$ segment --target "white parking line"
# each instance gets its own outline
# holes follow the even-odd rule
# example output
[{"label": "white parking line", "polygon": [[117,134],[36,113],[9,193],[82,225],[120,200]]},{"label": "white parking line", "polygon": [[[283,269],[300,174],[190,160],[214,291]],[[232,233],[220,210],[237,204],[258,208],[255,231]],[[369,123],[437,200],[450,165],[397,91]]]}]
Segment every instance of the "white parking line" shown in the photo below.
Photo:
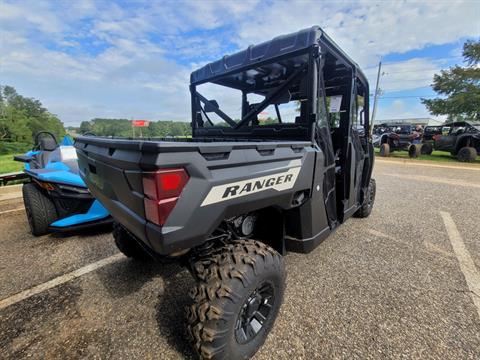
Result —
[{"label": "white parking line", "polygon": [[440,215],[442,216],[447,232],[455,254],[457,258],[462,272],[464,276],[469,289],[471,297],[477,309],[478,314],[480,319],[480,275],[472,259],[454,222],[450,214],[447,212],[440,211]]},{"label": "white parking line", "polygon": [[0,310],[38,294],[42,292],[55,287],[105,266],[125,258],[123,254],[119,253],[117,254],[90,264],[66,274],[60,276],[44,283],[23,291],[7,298],[0,300]]}]

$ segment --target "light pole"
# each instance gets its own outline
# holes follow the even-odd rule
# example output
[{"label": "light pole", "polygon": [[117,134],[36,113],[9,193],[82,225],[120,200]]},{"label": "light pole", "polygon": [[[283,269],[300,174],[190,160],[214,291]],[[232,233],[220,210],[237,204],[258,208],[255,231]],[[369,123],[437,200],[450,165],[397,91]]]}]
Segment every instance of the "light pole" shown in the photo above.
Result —
[{"label": "light pole", "polygon": [[372,114],[371,123],[373,127],[376,115],[376,114],[378,102],[379,88],[379,81],[381,73],[381,62],[379,62],[378,69],[376,84],[375,92],[374,97],[374,101]]}]

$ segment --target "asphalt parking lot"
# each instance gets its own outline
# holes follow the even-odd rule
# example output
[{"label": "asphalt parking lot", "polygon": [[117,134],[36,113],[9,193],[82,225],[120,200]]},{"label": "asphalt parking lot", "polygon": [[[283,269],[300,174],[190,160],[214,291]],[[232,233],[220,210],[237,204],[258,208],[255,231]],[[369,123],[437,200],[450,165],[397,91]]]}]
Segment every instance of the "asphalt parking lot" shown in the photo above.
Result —
[{"label": "asphalt parking lot", "polygon": [[[473,169],[443,165],[411,165],[407,162],[389,160],[376,162],[377,198],[372,215],[367,219],[351,219],[310,254],[287,254],[286,261],[288,275],[285,299],[273,330],[255,359],[393,358],[480,359],[480,166]],[[0,201],[0,359],[42,358],[83,358],[176,359],[193,357],[184,330],[183,306],[188,302],[187,293],[193,282],[188,273],[177,265],[143,264],[134,262],[118,254],[109,231],[35,237],[30,236],[24,212],[14,210],[22,204],[17,200]]]}]

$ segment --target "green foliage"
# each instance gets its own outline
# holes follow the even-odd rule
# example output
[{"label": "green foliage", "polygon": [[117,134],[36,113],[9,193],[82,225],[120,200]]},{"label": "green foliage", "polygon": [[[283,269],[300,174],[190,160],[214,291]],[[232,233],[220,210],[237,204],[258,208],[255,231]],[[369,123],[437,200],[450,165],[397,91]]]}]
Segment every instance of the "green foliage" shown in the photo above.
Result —
[{"label": "green foliage", "polygon": [[[429,161],[442,162],[455,163],[459,163],[457,159],[448,152],[442,151],[438,151],[434,150],[431,155],[422,155],[417,158],[410,158],[407,151],[396,151],[390,154],[390,158],[395,158],[407,160],[413,162]],[[480,165],[480,157],[477,157],[477,160],[468,164],[476,164]],[[380,149],[375,147],[375,155],[379,156]],[[378,159],[386,159],[381,157]],[[464,167],[466,163],[462,163]]]},{"label": "green foliage", "polygon": [[0,154],[9,154],[20,153],[24,153],[31,149],[32,148],[32,144],[31,143],[23,142],[18,142],[0,141]]},{"label": "green foliage", "polygon": [[435,115],[448,115],[450,121],[455,120],[471,119],[480,120],[480,41],[470,41],[465,42],[463,49],[463,54],[467,67],[454,66],[447,70],[443,70],[438,74],[434,75],[433,84],[432,88],[443,98],[429,99],[422,99],[422,103],[424,103],[430,112]]},{"label": "green foliage", "polygon": [[275,118],[269,117],[263,120],[260,120],[261,125],[266,125],[277,124],[279,123],[278,118]]},{"label": "green foliage", "polygon": [[92,120],[82,122],[79,129],[79,134],[90,132],[98,136],[132,137],[133,136],[137,137],[141,136],[146,137],[186,136],[191,136],[191,131],[190,124],[186,122],[164,121],[151,121],[148,127],[145,127],[132,129],[131,120],[123,119],[101,119],[97,118]]},{"label": "green foliage", "polygon": [[8,154],[10,155],[0,155],[0,174],[3,174],[13,172],[21,171],[23,168],[24,164],[20,162],[12,160],[14,155]]},{"label": "green foliage", "polygon": [[16,152],[24,149],[27,143],[29,148],[33,143],[35,134],[42,130],[51,132],[59,139],[65,134],[65,130],[61,121],[54,115],[48,112],[38,100],[24,97],[18,94],[14,88],[10,86],[0,86],[0,153],[7,151],[7,149],[12,149]]},{"label": "green foliage", "polygon": [[120,137],[132,136],[131,120],[123,119],[104,119],[96,118],[90,121],[83,121],[80,126],[80,133],[82,134],[87,132],[91,132],[99,136],[122,136]]},{"label": "green foliage", "polygon": [[179,136],[191,136],[191,128],[190,123],[185,122],[171,121],[158,121],[156,122],[150,122],[148,129],[148,136],[153,137]]},{"label": "green foliage", "polygon": [[464,55],[466,61],[469,66],[474,66],[474,65],[479,63],[480,61],[480,41],[477,41],[469,40],[464,44],[463,51],[463,57]]}]

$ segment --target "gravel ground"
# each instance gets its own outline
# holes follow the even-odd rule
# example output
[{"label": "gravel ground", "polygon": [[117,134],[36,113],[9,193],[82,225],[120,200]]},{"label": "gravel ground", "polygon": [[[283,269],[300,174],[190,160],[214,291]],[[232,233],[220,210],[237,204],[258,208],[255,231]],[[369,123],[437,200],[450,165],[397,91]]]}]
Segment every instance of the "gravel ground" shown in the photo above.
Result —
[{"label": "gravel ground", "polygon": [[[447,168],[412,166],[401,163],[377,161],[375,172],[377,183],[377,198],[373,214],[368,219],[351,219],[310,254],[287,254],[286,261],[288,275],[285,299],[273,330],[255,359],[391,358],[480,359],[480,310],[476,307],[469,290],[439,212],[450,212],[478,271],[480,267],[480,228],[478,224],[480,201],[480,171]],[[188,273],[177,265],[139,264],[122,257],[120,260],[0,310],[0,359],[88,358],[169,359],[193,358],[184,330],[183,306],[188,302],[187,291],[194,284]],[[108,230],[33,238],[28,232],[24,212],[11,212],[0,217],[0,300],[117,253]],[[4,205],[1,210],[18,207]]]}]

